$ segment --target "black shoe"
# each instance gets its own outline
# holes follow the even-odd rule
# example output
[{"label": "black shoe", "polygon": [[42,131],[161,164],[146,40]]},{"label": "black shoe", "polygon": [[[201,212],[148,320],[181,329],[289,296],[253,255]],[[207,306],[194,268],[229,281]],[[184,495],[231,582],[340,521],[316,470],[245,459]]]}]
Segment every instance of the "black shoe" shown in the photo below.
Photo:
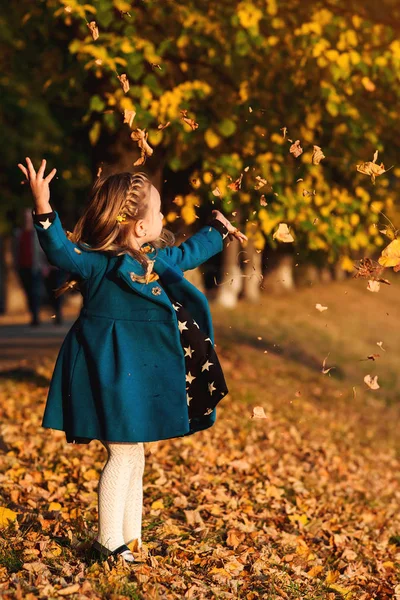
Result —
[{"label": "black shoe", "polygon": [[102,558],[106,558],[112,556],[116,557],[122,555],[123,559],[127,562],[133,564],[131,563],[138,564],[144,564],[143,561],[139,561],[130,559],[129,556],[124,556],[124,552],[129,552],[132,557],[133,557],[132,553],[128,546],[124,544],[120,546],[113,551],[110,550],[101,544],[95,539],[91,547],[98,556]]}]

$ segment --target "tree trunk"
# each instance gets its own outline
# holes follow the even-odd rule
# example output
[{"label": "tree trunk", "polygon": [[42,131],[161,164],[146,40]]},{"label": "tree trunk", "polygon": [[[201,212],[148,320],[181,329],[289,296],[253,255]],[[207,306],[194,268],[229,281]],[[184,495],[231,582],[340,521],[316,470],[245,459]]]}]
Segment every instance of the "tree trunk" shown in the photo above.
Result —
[{"label": "tree trunk", "polygon": [[243,292],[243,298],[251,302],[257,302],[260,298],[260,285],[262,281],[262,253],[257,253],[252,240],[249,238],[245,252],[247,253],[240,256],[244,256],[246,261],[249,260],[244,265]]},{"label": "tree trunk", "polygon": [[238,263],[238,254],[240,251],[240,242],[235,237],[232,241],[228,242],[223,251],[222,258],[222,279],[219,284],[218,291],[216,295],[216,301],[221,305],[227,308],[234,308],[237,304],[239,295],[242,288],[242,275],[240,267]]},{"label": "tree trunk", "polygon": [[314,284],[319,281],[320,276],[318,268],[315,264],[311,263],[303,263],[296,267],[294,273],[295,281],[296,285],[303,286],[309,286]]},{"label": "tree trunk", "polygon": [[283,250],[278,249],[275,251],[270,251],[266,263],[266,270],[263,281],[262,288],[269,292],[275,293],[291,291],[294,290],[295,286],[293,273],[294,265],[294,256]]}]

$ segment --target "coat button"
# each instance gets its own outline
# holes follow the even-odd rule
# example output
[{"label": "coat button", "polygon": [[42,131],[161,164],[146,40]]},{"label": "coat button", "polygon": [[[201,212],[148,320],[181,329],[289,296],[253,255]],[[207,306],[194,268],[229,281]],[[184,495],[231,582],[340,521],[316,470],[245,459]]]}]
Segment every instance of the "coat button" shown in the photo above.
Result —
[{"label": "coat button", "polygon": [[162,291],[161,288],[162,287],[156,286],[152,288],[152,294],[155,295],[160,295]]}]

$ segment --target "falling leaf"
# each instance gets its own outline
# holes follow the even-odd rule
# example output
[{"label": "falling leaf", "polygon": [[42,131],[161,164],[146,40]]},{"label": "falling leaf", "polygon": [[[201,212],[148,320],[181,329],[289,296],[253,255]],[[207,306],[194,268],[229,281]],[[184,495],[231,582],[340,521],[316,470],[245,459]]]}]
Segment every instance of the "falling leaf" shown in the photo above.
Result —
[{"label": "falling leaf", "polygon": [[8,508],[4,507],[0,507],[0,528],[4,528],[8,526],[9,522],[11,522],[15,521],[17,517],[17,513],[14,511]]},{"label": "falling leaf", "polygon": [[328,307],[322,305],[318,303],[319,304],[316,304],[315,308],[321,312],[322,312],[328,309]]},{"label": "falling leaf", "polygon": [[237,191],[241,189],[241,184],[243,177],[243,172],[238,179],[237,179],[233,182],[229,184],[228,185],[229,188],[233,190]]},{"label": "falling leaf", "polygon": [[263,206],[267,206],[268,204],[265,198],[265,195],[263,194],[260,199],[260,205]]},{"label": "falling leaf", "polygon": [[329,354],[328,354],[323,361],[322,368],[322,372],[324,375],[329,373],[330,371],[331,370],[336,368],[334,367],[326,368],[326,361],[329,356]]},{"label": "falling leaf", "polygon": [[370,161],[364,162],[358,165],[356,165],[357,171],[367,175],[371,176],[371,180],[374,185],[375,183],[375,178],[380,175],[381,175],[391,169],[392,167],[386,170],[385,170],[383,162],[379,166],[376,162],[378,155],[378,150],[374,153],[374,157],[372,162]]},{"label": "falling leaf", "polygon": [[371,354],[367,356],[367,360],[371,360],[375,361],[375,359],[380,357],[380,354]]},{"label": "falling leaf", "polygon": [[101,165],[98,169],[97,173],[97,177],[100,177],[103,169],[102,169]]},{"label": "falling leaf", "polygon": [[124,123],[128,123],[129,127],[131,127],[134,119],[136,115],[136,111],[135,110],[131,110],[125,109],[124,112]]},{"label": "falling leaf", "polygon": [[277,239],[280,241],[287,243],[294,242],[294,238],[293,237],[290,233],[287,224],[283,223],[279,223],[278,229],[273,235],[273,239]]},{"label": "falling leaf", "polygon": [[368,258],[364,258],[360,260],[358,265],[354,265],[358,272],[352,277],[359,278],[359,277],[379,281],[377,282],[388,284],[386,285],[391,285],[390,281],[381,277],[385,267],[379,265],[378,263],[374,264],[374,261]]},{"label": "falling leaf", "polygon": [[99,37],[99,32],[98,27],[95,21],[90,21],[92,22],[87,23],[87,25],[90,31],[94,41],[96,41]]},{"label": "falling leaf", "polygon": [[282,131],[283,137],[284,140],[286,137],[287,131],[287,127],[284,127],[279,130]]},{"label": "falling leaf", "polygon": [[377,262],[384,267],[393,267],[393,270],[396,272],[400,271],[400,239],[394,239],[382,252]]},{"label": "falling leaf", "polygon": [[162,68],[159,64],[153,63],[151,63],[151,67],[154,68],[159,68],[157,69],[162,70]]},{"label": "falling leaf", "polygon": [[380,281],[370,280],[368,282],[367,289],[368,291],[373,292],[379,292],[380,290]]},{"label": "falling leaf", "polygon": [[170,121],[167,122],[167,123],[163,125],[164,124],[159,124],[158,127],[159,130],[162,130],[166,128],[170,125]]},{"label": "falling leaf", "polygon": [[121,84],[123,90],[126,94],[128,92],[130,88],[129,81],[126,74],[117,75],[117,76]]},{"label": "falling leaf", "polygon": [[386,351],[383,347],[383,342],[381,341],[376,343],[378,344],[377,345],[384,351]]},{"label": "falling leaf", "polygon": [[369,374],[364,377],[364,381],[368,386],[370,389],[375,390],[380,388],[379,384],[377,382],[378,378],[377,374],[375,377],[373,377]]},{"label": "falling leaf", "polygon": [[310,191],[306,189],[303,189],[302,195],[304,196],[302,197],[306,197],[311,195],[315,196],[316,195],[316,191],[315,189]]},{"label": "falling leaf", "polygon": [[153,150],[147,142],[148,133],[146,130],[142,130],[138,128],[131,133],[131,137],[135,142],[136,140],[141,151],[141,156],[136,162],[135,160],[134,166],[142,165],[145,161],[147,156],[151,156],[153,154]]},{"label": "falling leaf", "polygon": [[300,140],[296,140],[290,147],[289,152],[293,154],[296,158],[302,154],[303,152],[303,150],[300,144]]},{"label": "falling leaf", "polygon": [[254,418],[258,419],[265,419],[267,418],[264,411],[264,408],[260,406],[255,406],[257,407],[253,407],[253,412],[251,418],[254,419]]},{"label": "falling leaf", "polygon": [[221,192],[218,186],[213,190],[212,189],[212,194],[215,196],[221,196]]},{"label": "falling leaf", "polygon": [[257,183],[254,187],[255,190],[259,190],[262,187],[268,183],[269,182],[265,179],[259,176],[256,176]]},{"label": "falling leaf", "polygon": [[180,110],[182,116],[181,117],[182,120],[189,125],[192,129],[192,130],[196,130],[197,129],[199,125],[192,119],[188,117],[187,116],[187,110]]},{"label": "falling leaf", "polygon": [[320,147],[316,145],[314,145],[313,148],[312,163],[315,165],[319,165],[321,161],[321,160],[325,158],[325,156],[322,151]]}]

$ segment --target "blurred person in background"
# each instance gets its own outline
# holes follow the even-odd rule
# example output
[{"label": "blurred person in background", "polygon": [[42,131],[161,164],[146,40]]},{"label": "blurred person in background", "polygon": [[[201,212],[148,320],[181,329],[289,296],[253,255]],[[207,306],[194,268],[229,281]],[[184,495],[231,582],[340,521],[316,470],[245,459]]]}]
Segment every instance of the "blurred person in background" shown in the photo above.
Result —
[{"label": "blurred person in background", "polygon": [[65,273],[59,269],[50,265],[40,245],[33,226],[31,209],[27,208],[23,213],[23,226],[14,230],[14,242],[13,247],[14,263],[26,296],[28,306],[31,317],[30,326],[40,326],[40,319],[39,312],[44,290],[46,290],[52,307],[55,312],[55,319],[54,324],[62,324],[62,307],[63,299],[55,297],[54,291],[65,279]]}]

